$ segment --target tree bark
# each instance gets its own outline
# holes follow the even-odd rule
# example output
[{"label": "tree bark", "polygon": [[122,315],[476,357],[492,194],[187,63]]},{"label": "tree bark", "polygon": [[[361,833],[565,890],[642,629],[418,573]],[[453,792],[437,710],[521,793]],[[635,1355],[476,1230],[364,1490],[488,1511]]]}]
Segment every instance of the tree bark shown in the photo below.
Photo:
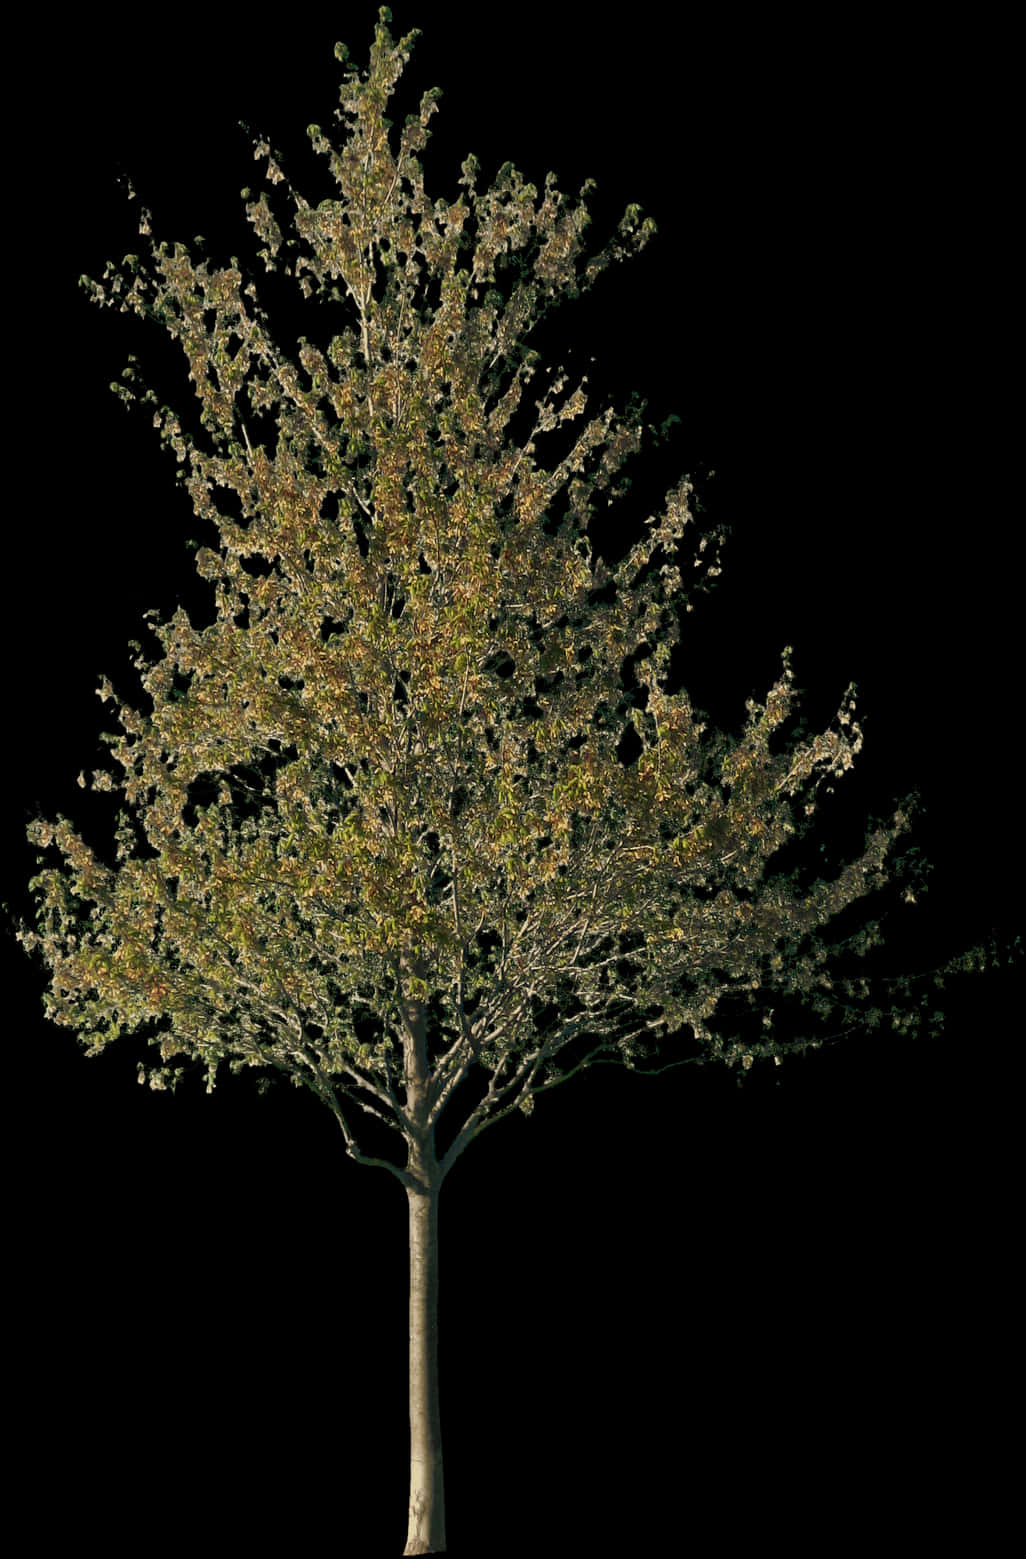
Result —
[{"label": "tree bark", "polygon": [[444,1552],[446,1545],[437,1345],[438,1273],[438,1183],[428,1183],[424,1195],[408,1187],[410,1274],[409,1311],[409,1400],[411,1459],[408,1536],[404,1555],[414,1555]]},{"label": "tree bark", "polygon": [[407,947],[400,962],[404,987],[404,1065],[408,1119],[406,1185],[409,1204],[409,1400],[411,1463],[408,1534],[405,1555],[439,1553],[445,1550],[444,1494],[437,1349],[438,1279],[438,1199],[443,1177],[435,1154],[434,1129],[429,1123],[431,1074],[428,1061],[425,1004],[418,992],[423,988],[424,968],[419,952]]}]

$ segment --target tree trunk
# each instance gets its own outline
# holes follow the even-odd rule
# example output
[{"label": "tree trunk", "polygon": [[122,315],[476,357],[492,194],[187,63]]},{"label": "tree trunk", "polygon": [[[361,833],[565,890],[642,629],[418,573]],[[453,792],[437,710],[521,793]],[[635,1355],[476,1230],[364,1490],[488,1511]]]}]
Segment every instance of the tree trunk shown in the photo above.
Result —
[{"label": "tree trunk", "polygon": [[438,1267],[438,1184],[432,1184],[425,1195],[408,1188],[410,1273],[409,1314],[409,1403],[411,1446],[411,1463],[408,1534],[404,1555],[442,1553],[446,1546],[437,1345]]}]

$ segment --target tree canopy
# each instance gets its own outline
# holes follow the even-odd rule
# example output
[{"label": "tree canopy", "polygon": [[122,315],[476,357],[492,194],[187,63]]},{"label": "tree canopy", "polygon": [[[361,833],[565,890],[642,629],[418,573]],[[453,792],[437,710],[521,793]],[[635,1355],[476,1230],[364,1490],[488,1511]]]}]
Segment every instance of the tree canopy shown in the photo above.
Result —
[{"label": "tree canopy", "polygon": [[[216,621],[197,630],[183,610],[151,621],[161,658],[132,645],[149,707],[134,709],[102,678],[122,729],[106,737],[114,765],[79,782],[123,796],[115,866],[106,866],[65,817],[31,824],[29,838],[63,857],[33,878],[38,922],[19,937],[51,970],[45,1011],[96,1054],[123,1035],[144,1035],[160,1053],[139,1079],[164,1089],[198,1065],[213,1088],[220,1066],[286,1076],[332,1109],[353,1159],[410,1174],[360,1146],[357,1109],[410,1140],[432,1130],[463,1079],[475,1070],[487,1083],[442,1156],[443,1174],[483,1128],[589,1065],[716,1060],[744,1071],[854,1028],[931,1026],[936,1003],[901,979],[879,988],[858,964],[882,939],[878,922],[844,913],[914,867],[899,851],[915,808],[911,797],[867,830],[862,850],[833,876],[820,876],[808,843],[823,794],[852,766],[863,744],[851,687],[825,731],[803,732],[788,649],[778,679],[735,733],[711,730],[680,685],[674,661],[686,612],[719,571],[719,535],[697,534],[691,479],[679,481],[621,558],[602,557],[592,540],[596,515],[624,498],[619,472],[644,446],[643,406],[597,409],[561,369],[546,375],[527,338],[549,311],[649,242],[656,227],[631,205],[605,248],[586,253],[588,184],[570,199],[549,174],[540,193],[508,163],[486,191],[469,156],[453,202],[428,197],[419,160],[439,93],[429,90],[395,142],[385,112],[417,34],[393,42],[382,9],[366,74],[349,68],[341,90],[342,145],[309,126],[339,191],[314,207],[292,186],[265,140],[255,145],[273,191],[244,195],[263,263],[334,320],[326,346],[300,337],[294,357],[274,336],[257,288],[234,258],[224,267],[152,238],[150,213],[141,214],[147,249],[82,282],[97,304],[153,320],[182,347],[201,412],[198,437],[128,370],[117,394],[144,406],[179,464],[197,516],[217,531],[195,563],[216,594]],[[291,229],[275,207],[281,185],[291,204]]]}]

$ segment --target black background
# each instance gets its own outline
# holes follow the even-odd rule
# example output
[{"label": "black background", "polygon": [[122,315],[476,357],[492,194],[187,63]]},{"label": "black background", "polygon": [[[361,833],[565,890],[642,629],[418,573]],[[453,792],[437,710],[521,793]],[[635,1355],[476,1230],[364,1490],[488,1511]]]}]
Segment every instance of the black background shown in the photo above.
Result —
[{"label": "black background", "polygon": [[[671,448],[639,463],[619,524],[627,536],[685,469],[695,476],[707,521],[732,527],[723,580],[689,620],[685,684],[719,724],[737,726],[790,645],[811,718],[826,723],[850,679],[858,683],[867,747],[838,811],[840,829],[918,787],[926,809],[917,836],[936,866],[929,894],[898,927],[920,968],[995,930],[1009,936],[1020,848],[1016,670],[1019,582],[1009,471],[1009,278],[1002,39],[850,19],[798,25],[769,13],[667,24],[644,11],[612,28],[586,8],[523,5],[510,14],[463,7],[394,7],[393,37],[423,27],[391,116],[397,127],[431,84],[444,91],[424,160],[429,190],[451,200],[468,150],[488,182],[508,157],[539,187],[551,167],[568,193],[595,176],[593,248],[633,199],[658,222],[657,240],[556,316],[544,342],[622,402],[637,388],[653,422],[682,417]],[[760,1537],[821,1554],[886,1528],[894,1540],[986,1521],[999,1454],[986,1429],[1004,1374],[1006,1092],[1015,1036],[1011,970],[953,988],[943,1041],[854,1040],[749,1082],[688,1066],[651,1081],[601,1067],[485,1134],[455,1169],[442,1198],[441,1355],[451,1552],[640,1548],[671,1538],[717,1553]],[[161,1096],[137,1087],[132,1049],[88,1062],[41,1014],[42,973],[8,941],[9,1095],[25,1485],[51,1527],[133,1554],[177,1537],[298,1552],[400,1553],[406,1504],[406,1197],[390,1175],[351,1164],[329,1113],[281,1088],[260,1101],[243,1082]],[[210,610],[184,542],[199,531],[145,415],[130,418],[107,390],[131,350],[164,374],[158,333],[91,307],[75,281],[135,247],[138,204],[150,206],[158,239],[206,235],[214,259],[235,253],[260,277],[237,191],[260,178],[238,119],[269,135],[311,200],[328,192],[303,134],[312,119],[329,131],[338,92],[337,37],[364,63],[376,11],[345,5],[260,22],[239,12],[120,14],[25,32],[21,57],[39,100],[18,136],[11,323],[25,387],[7,424],[15,465],[32,476],[8,502],[7,553],[20,597],[7,622],[8,716],[18,755],[4,818],[5,899],[26,914],[30,815],[66,813],[100,847],[111,817],[74,779],[103,760],[100,673],[131,698],[130,640],[147,608]],[[141,199],[126,204],[117,173],[130,173]],[[185,371],[166,384],[187,409]]]}]

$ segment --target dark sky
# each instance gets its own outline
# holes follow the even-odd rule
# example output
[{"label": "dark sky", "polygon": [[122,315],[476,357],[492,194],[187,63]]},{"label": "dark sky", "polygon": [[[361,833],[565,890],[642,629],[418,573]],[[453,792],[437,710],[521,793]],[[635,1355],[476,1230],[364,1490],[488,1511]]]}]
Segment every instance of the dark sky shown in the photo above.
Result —
[{"label": "dark sky", "polygon": [[[936,866],[916,943],[925,956],[1013,926],[1010,880],[1021,857],[1013,752],[1019,584],[1009,477],[1010,403],[998,388],[1010,310],[1003,101],[992,42],[976,36],[801,28],[762,12],[755,21],[598,23],[587,8],[521,5],[510,20],[483,7],[393,8],[393,36],[420,25],[396,125],[431,84],[444,88],[424,162],[428,189],[452,199],[465,153],[479,156],[484,184],[508,157],[539,187],[551,167],[567,192],[596,177],[595,243],[634,199],[660,228],[644,256],[615,269],[554,334],[611,394],[646,396],[652,422],[679,415],[678,440],[637,478],[621,524],[635,527],[682,471],[692,471],[710,522],[732,527],[723,580],[694,614],[685,680],[695,700],[729,725],[772,683],[787,643],[813,717],[826,722],[851,679],[858,682],[867,748],[850,796],[863,815],[918,787],[926,808],[920,839]],[[506,1121],[474,1146],[452,1176],[443,1260],[452,1429],[450,1505],[465,1535],[515,1489],[522,1521],[546,1476],[559,1491],[569,1541],[586,1480],[619,1472],[610,1531],[634,1520],[631,1491],[652,1478],[649,1534],[671,1522],[675,1458],[688,1457],[729,1506],[729,1482],[709,1448],[739,1433],[765,1445],[783,1424],[815,1460],[831,1436],[843,1447],[868,1377],[894,1413],[927,1411],[935,1320],[923,1313],[968,1265],[990,1274],[973,1213],[992,1182],[1012,1002],[1009,976],[955,996],[950,1036],[932,1050],[854,1042],[750,1090],[687,1068],[629,1088],[612,1067],[545,1097],[531,1123]],[[145,417],[129,418],[105,388],[148,335],[90,307],[75,280],[135,247],[138,203],[151,207],[157,237],[207,236],[211,255],[253,256],[238,190],[258,179],[240,117],[280,146],[300,188],[323,177],[302,133],[313,119],[330,132],[340,76],[333,40],[365,58],[375,9],[345,5],[290,29],[240,13],[72,23],[29,39],[46,72],[37,121],[13,173],[23,197],[17,330],[26,365],[13,442],[36,476],[9,508],[7,552],[30,614],[8,619],[9,717],[20,751],[4,821],[5,898],[21,912],[33,857],[22,835],[34,807],[85,819],[76,774],[100,761],[99,674],[128,690],[128,651],[144,610],[193,599],[190,517]],[[19,1110],[27,1127],[25,1233],[48,1335],[61,1330],[48,1382],[75,1423],[83,1400],[117,1404],[161,1446],[152,1402],[196,1410],[196,1440],[253,1509],[239,1444],[275,1441],[282,1419],[262,1420],[262,1390],[281,1407],[322,1479],[336,1477],[329,1452],[299,1432],[323,1389],[342,1414],[349,1496],[377,1481],[404,1516],[405,1206],[394,1181],[346,1161],[333,1123],[293,1096],[257,1102],[248,1090],[170,1100],[134,1088],[134,1059],[87,1061],[39,1015],[40,977],[15,947],[8,956],[19,1019]],[[674,1397],[692,1392],[676,1440],[656,1432],[664,1376]],[[155,1359],[149,1394],[132,1382],[136,1349]],[[819,1472],[845,1501],[843,1474],[827,1456]],[[264,1489],[271,1521],[288,1521],[284,1499]],[[130,174],[141,200],[129,206],[115,181]],[[777,1496],[785,1508],[802,1496],[785,1474]],[[514,1424],[542,1439],[526,1451]]]}]

